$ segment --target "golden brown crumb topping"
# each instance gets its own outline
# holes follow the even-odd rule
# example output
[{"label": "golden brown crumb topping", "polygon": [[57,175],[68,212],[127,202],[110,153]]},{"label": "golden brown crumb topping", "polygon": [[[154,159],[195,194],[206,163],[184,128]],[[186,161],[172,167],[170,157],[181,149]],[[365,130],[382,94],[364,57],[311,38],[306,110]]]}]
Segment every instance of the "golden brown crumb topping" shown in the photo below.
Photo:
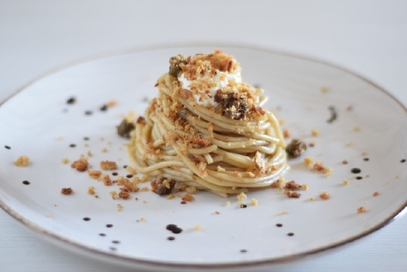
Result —
[{"label": "golden brown crumb topping", "polygon": [[321,193],[320,196],[321,199],[328,200],[330,199],[330,194],[327,192],[325,191]]},{"label": "golden brown crumb topping", "polygon": [[289,198],[298,198],[302,195],[300,193],[291,191],[287,191],[286,194]]},{"label": "golden brown crumb topping", "polygon": [[363,206],[359,206],[361,207],[357,208],[357,212],[360,213],[365,213],[366,211],[366,210]]},{"label": "golden brown crumb topping", "polygon": [[83,172],[87,170],[89,164],[87,159],[82,157],[81,158],[75,161],[71,164],[71,168],[73,168],[77,170],[78,171]]},{"label": "golden brown crumb topping", "polygon": [[24,155],[22,156],[20,156],[14,163],[15,166],[23,167],[28,166],[30,161],[29,157],[28,157]]},{"label": "golden brown crumb topping", "polygon": [[101,169],[106,170],[115,170],[117,169],[117,165],[116,162],[110,161],[101,161],[100,164]]},{"label": "golden brown crumb topping", "polygon": [[61,189],[61,193],[65,195],[69,195],[73,193],[73,192],[72,188],[68,187],[70,188],[63,188]]}]

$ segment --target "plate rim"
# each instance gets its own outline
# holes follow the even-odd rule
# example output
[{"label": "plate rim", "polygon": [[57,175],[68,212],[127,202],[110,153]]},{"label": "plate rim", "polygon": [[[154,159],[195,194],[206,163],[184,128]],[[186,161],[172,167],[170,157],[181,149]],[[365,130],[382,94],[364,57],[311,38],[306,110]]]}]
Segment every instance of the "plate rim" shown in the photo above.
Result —
[{"label": "plate rim", "polygon": [[[25,218],[9,206],[0,198],[0,207],[13,218],[29,229],[40,235],[43,239],[51,243],[58,244],[58,246],[75,253],[79,250],[86,253],[90,257],[99,259],[108,262],[113,261],[118,264],[136,266],[143,266],[146,268],[181,269],[198,269],[202,270],[223,269],[246,268],[257,266],[280,264],[294,261],[302,258],[331,250],[358,240],[384,227],[399,218],[407,212],[407,199],[401,206],[379,223],[365,231],[332,244],[307,251],[283,257],[273,258],[267,258],[260,260],[229,262],[203,264],[199,264],[151,260],[135,257],[128,257],[105,252],[76,242],[52,232]],[[388,91],[371,80],[351,70],[324,60],[300,54],[247,43],[207,42],[182,42],[156,45],[144,45],[85,57],[60,65],[40,74],[25,84],[10,95],[0,102],[0,107],[15,96],[40,80],[58,72],[84,63],[119,56],[163,49],[199,47],[212,47],[217,48],[228,47],[260,51],[299,59],[321,64],[326,65],[352,75],[372,86],[386,95],[399,105],[407,113],[407,108],[403,103]]]}]

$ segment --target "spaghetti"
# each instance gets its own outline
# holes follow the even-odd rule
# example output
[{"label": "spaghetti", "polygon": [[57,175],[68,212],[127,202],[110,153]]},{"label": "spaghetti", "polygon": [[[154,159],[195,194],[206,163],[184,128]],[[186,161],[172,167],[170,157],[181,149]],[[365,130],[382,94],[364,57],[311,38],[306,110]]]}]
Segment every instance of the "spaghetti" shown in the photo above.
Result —
[{"label": "spaghetti", "polygon": [[260,107],[266,98],[262,96],[262,90],[240,81],[240,65],[230,56],[217,50],[210,54],[199,54],[185,59],[180,55],[170,58],[170,71],[159,78],[156,85],[159,91],[158,96],[151,101],[143,117],[138,117],[135,130],[132,132],[128,152],[136,170],[152,178],[161,177],[201,189],[210,191],[224,197],[230,194],[237,194],[253,188],[270,186],[287,170],[285,144],[276,117],[270,112]]}]

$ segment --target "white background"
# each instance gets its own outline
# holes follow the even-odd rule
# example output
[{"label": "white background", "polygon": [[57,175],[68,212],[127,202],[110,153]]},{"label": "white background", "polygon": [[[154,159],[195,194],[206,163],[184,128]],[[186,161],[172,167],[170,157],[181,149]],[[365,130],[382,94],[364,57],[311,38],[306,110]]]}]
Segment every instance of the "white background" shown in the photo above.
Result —
[{"label": "white background", "polygon": [[[217,1],[213,0],[195,1],[178,0],[166,1],[14,1],[0,0],[0,101],[4,100],[25,85],[39,76],[59,66],[88,57],[148,45],[161,45],[186,42],[225,42],[261,46],[301,54],[328,61],[349,69],[370,79],[387,90],[406,105],[407,97],[407,1],[357,1],[265,1]],[[407,271],[407,217],[403,216],[382,229],[358,241],[325,255],[279,266],[275,271]],[[97,262],[84,256],[80,256],[45,242],[0,209],[0,271],[131,271],[124,268]]]}]

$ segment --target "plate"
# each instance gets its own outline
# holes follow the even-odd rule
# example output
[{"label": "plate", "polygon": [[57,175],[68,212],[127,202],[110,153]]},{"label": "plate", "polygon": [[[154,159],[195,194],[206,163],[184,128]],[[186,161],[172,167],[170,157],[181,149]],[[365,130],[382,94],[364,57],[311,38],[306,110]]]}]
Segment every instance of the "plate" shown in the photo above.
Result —
[{"label": "plate", "polygon": [[[55,72],[39,79],[2,104],[0,108],[0,205],[7,212],[28,227],[52,241],[74,251],[108,261],[151,270],[180,270],[184,269],[215,270],[255,269],[324,251],[355,240],[373,232],[385,225],[401,213],[407,202],[407,170],[405,161],[407,146],[407,109],[389,94],[374,84],[345,70],[317,61],[262,49],[233,46],[221,46],[222,51],[233,55],[241,63],[243,80],[264,89],[269,98],[266,107],[276,113],[289,135],[287,142],[294,138],[303,139],[309,146],[304,156],[289,161],[290,169],[284,179],[307,185],[299,198],[289,198],[282,190],[268,188],[247,193],[246,208],[241,208],[236,196],[222,198],[207,192],[197,192],[194,196],[195,200],[184,204],[179,196],[172,199],[156,196],[149,188],[149,183],[141,184],[139,192],[133,193],[129,199],[113,199],[111,193],[120,189],[114,184],[109,186],[90,178],[86,172],[78,172],[69,166],[82,155],[89,157],[90,169],[100,169],[99,163],[104,160],[115,161],[120,168],[116,171],[105,171],[114,181],[118,175],[130,175],[125,166],[130,165],[126,150],[127,140],[116,135],[116,127],[131,110],[142,116],[148,102],[158,93],[154,86],[157,78],[168,70],[168,58],[179,53],[186,55],[215,50],[215,46],[184,46],[130,52],[81,63]],[[303,162],[306,156],[332,170],[325,174],[314,170]],[[14,162],[22,155],[31,158],[27,167],[14,166]],[[175,234],[166,229],[169,224],[176,224],[183,232]],[[73,193],[68,195],[61,194],[62,188],[72,188]],[[88,194],[89,187],[94,187],[94,195]],[[251,199],[256,199],[259,205],[253,205]],[[329,199],[321,198],[325,192]]]}]

